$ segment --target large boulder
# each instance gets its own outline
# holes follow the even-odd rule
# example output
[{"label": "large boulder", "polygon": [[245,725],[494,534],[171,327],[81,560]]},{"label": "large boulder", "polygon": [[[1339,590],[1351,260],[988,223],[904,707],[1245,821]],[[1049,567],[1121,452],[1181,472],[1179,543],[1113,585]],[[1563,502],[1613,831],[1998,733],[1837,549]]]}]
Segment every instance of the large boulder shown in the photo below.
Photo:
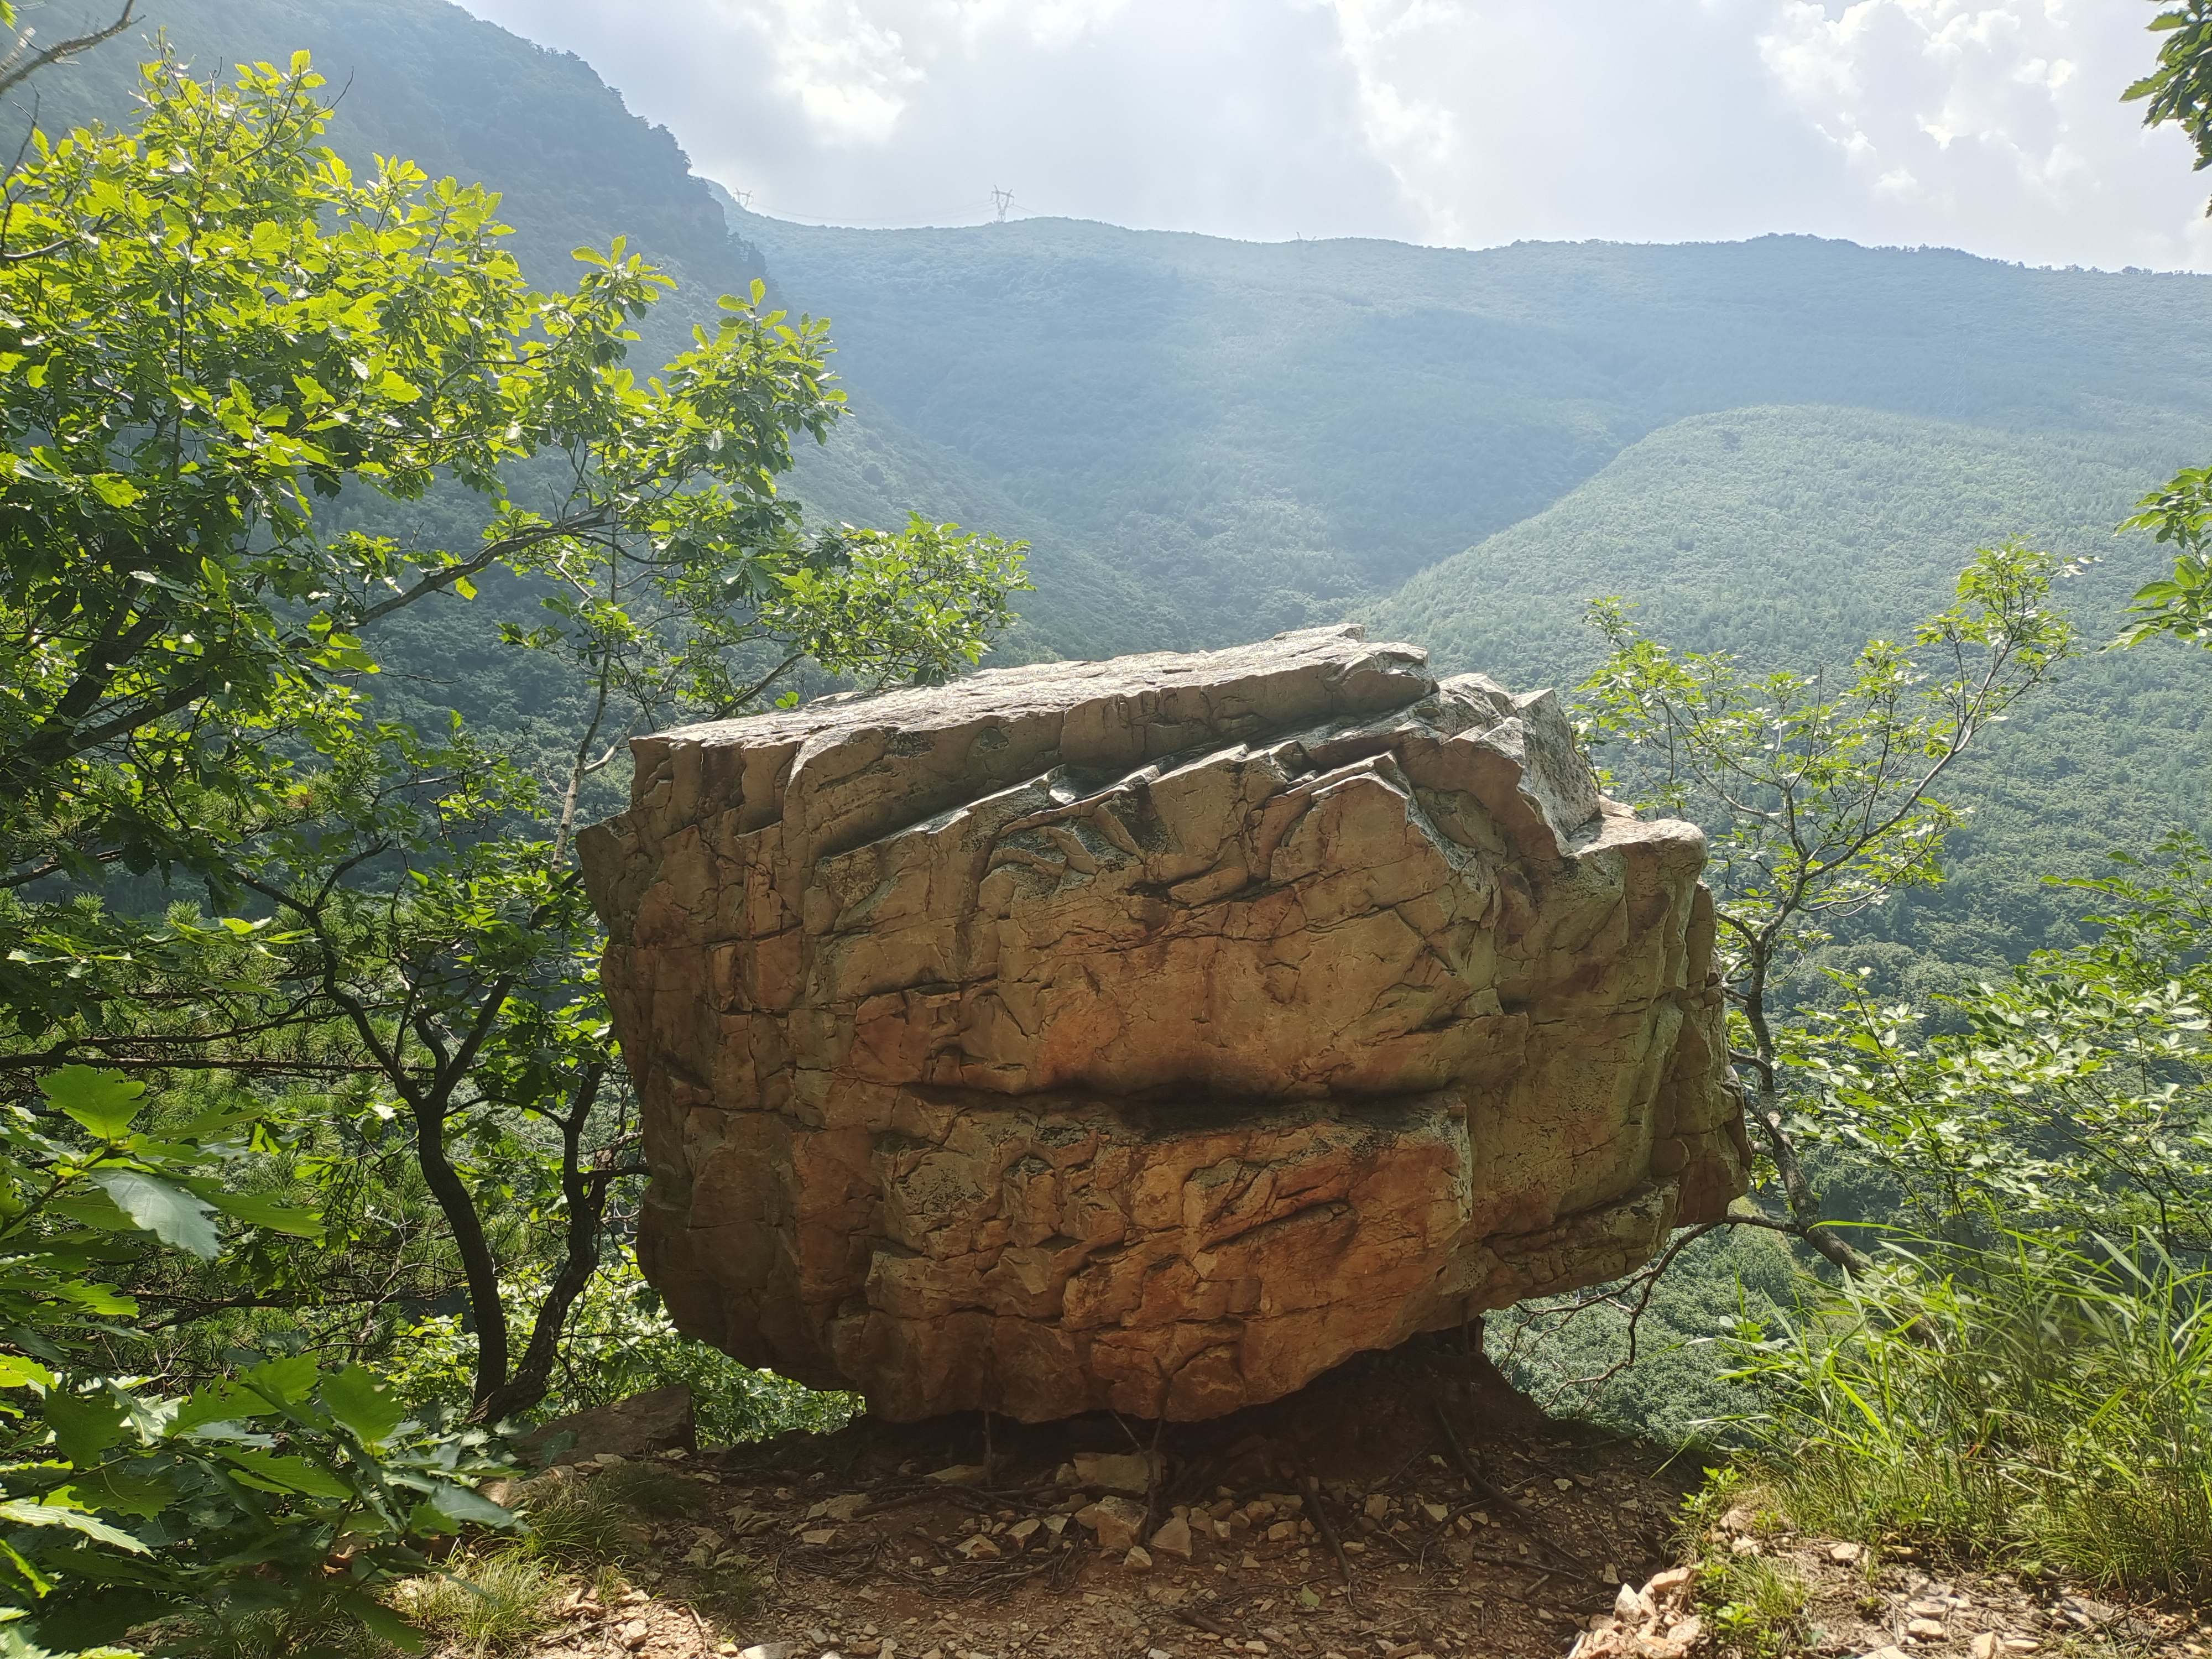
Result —
[{"label": "large boulder", "polygon": [[1034,1421],[1094,1408],[1196,1419],[1281,1395],[1347,1357],[1516,1301],[1617,1276],[1652,1256],[1673,1226],[1718,1216],[1742,1187],[1747,1151],[1724,1063],[1700,832],[1682,822],[1644,822],[1602,797],[1551,693],[1515,698],[1482,676],[1431,679],[1422,652],[1339,627],[1225,651],[989,671],[943,687],[843,699],[640,738],[632,808],[579,841],[592,896],[611,934],[604,971],[617,1030],[640,1093],[650,1181],[640,1254],[682,1329],[751,1363],[866,1395],[872,1412],[898,1419],[981,1407]]}]

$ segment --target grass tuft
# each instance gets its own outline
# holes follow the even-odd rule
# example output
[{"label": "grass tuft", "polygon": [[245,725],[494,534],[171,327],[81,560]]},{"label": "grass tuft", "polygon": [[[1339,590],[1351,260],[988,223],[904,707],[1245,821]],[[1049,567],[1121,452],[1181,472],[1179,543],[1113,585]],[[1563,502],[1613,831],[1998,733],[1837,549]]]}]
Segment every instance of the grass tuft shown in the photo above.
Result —
[{"label": "grass tuft", "polygon": [[1942,1547],[2063,1568],[2069,1577],[2124,1595],[2212,1600],[2212,1271],[2185,1269],[2152,1247],[2106,1246],[2094,1256],[2014,1242],[2008,1253],[1952,1254],[1946,1272],[1908,1257],[1881,1273],[1816,1291],[1778,1335],[1738,1338],[1746,1376],[1760,1385],[1770,1405],[1763,1474],[1798,1525],[1875,1542],[1887,1534],[1914,1535]]},{"label": "grass tuft", "polygon": [[560,1587],[542,1564],[512,1550],[461,1561],[449,1574],[410,1581],[400,1600],[403,1611],[424,1629],[476,1656],[495,1654],[517,1648],[550,1621],[550,1606]]},{"label": "grass tuft", "polygon": [[526,1530],[518,1547],[523,1553],[575,1567],[635,1565],[646,1555],[649,1516],[680,1513],[696,1494],[690,1481],[650,1463],[618,1465],[592,1476],[548,1474],[529,1482],[515,1495],[514,1505],[524,1516]]}]

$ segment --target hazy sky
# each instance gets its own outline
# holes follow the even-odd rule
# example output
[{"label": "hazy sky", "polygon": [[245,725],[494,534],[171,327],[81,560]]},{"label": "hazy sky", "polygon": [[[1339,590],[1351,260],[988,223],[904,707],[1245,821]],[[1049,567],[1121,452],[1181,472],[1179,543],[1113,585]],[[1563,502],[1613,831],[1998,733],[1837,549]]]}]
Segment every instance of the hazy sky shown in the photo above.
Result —
[{"label": "hazy sky", "polygon": [[2211,173],[2195,174],[2179,133],[2148,134],[2117,94],[2151,63],[2145,0],[463,0],[477,14],[587,60],[644,116],[671,127],[699,169],[776,216],[864,225],[976,222],[992,216],[994,189],[1012,191],[1013,210],[1264,240],[1358,234],[1474,247],[1525,239],[1715,240],[1796,230],[1882,244],[1936,244],[2035,264],[2212,267]]}]

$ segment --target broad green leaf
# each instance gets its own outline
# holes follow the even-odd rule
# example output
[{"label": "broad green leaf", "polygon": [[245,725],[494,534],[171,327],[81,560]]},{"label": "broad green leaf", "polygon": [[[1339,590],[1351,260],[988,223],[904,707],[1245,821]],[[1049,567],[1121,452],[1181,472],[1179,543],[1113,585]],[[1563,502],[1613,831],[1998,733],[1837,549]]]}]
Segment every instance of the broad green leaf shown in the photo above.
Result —
[{"label": "broad green leaf", "polygon": [[57,1389],[47,1394],[43,1403],[43,1415],[62,1454],[71,1464],[82,1468],[96,1464],[103,1453],[125,1437],[126,1414],[120,1403],[107,1395],[81,1395]]},{"label": "broad green leaf", "polygon": [[88,477],[85,481],[92,490],[107,505],[118,507],[127,507],[137,500],[142,492],[128,479],[116,474],[100,474]]},{"label": "broad green leaf", "polygon": [[520,1517],[514,1512],[465,1486],[443,1482],[434,1487],[428,1500],[428,1505],[446,1519],[456,1523],[509,1528],[518,1525]]},{"label": "broad green leaf", "polygon": [[306,1402],[321,1373],[319,1363],[312,1354],[298,1354],[264,1360],[246,1371],[244,1379],[249,1387],[259,1389],[273,1400],[289,1404]]},{"label": "broad green leaf", "polygon": [[46,1211],[102,1232],[130,1231],[135,1225],[131,1218],[103,1190],[92,1188],[64,1194],[47,1201]]},{"label": "broad green leaf", "polygon": [[94,1135],[109,1141],[122,1139],[140,1108],[145,1085],[129,1080],[120,1073],[76,1064],[62,1068],[42,1079],[39,1087],[51,1103]]},{"label": "broad green leaf", "polygon": [[44,1388],[51,1386],[54,1380],[51,1372],[34,1359],[15,1356],[0,1355],[0,1390],[33,1384]]},{"label": "broad green leaf", "polygon": [[[28,1559],[4,1540],[0,1540],[0,1560],[14,1570],[20,1584],[35,1596],[45,1596],[52,1589],[52,1582],[40,1574]],[[0,1647],[7,1659],[48,1659],[44,1650],[27,1646],[12,1651]],[[0,1632],[0,1635],[10,1642],[16,1639],[15,1632]],[[0,1610],[0,1615],[22,1616],[15,1609]]]},{"label": "broad green leaf", "polygon": [[112,1511],[150,1519],[178,1503],[182,1495],[175,1486],[157,1477],[135,1475],[112,1464],[57,1492],[54,1496],[87,1510]]},{"label": "broad green leaf", "polygon": [[265,1489],[295,1492],[327,1498],[342,1499],[354,1496],[353,1489],[328,1471],[301,1457],[278,1455],[250,1449],[226,1448],[222,1454],[225,1459],[258,1479]]},{"label": "broad green leaf", "polygon": [[92,1314],[113,1316],[128,1316],[139,1311],[136,1299],[118,1292],[110,1285],[81,1282],[40,1287],[52,1297]]},{"label": "broad green leaf", "polygon": [[167,1427],[171,1436],[185,1436],[210,1424],[238,1422],[269,1410],[265,1401],[240,1383],[222,1379],[197,1390],[184,1401]]},{"label": "broad green leaf", "polygon": [[257,1195],[203,1188],[201,1193],[225,1214],[254,1226],[298,1237],[319,1240],[325,1231],[322,1218],[313,1211],[288,1207]]},{"label": "broad green leaf", "polygon": [[100,1541],[140,1554],[147,1553],[147,1547],[133,1535],[82,1511],[24,1500],[0,1501],[0,1519],[21,1525],[67,1528]]},{"label": "broad green leaf", "polygon": [[349,1592],[338,1600],[337,1605],[361,1622],[374,1637],[406,1653],[419,1653],[426,1648],[424,1632],[382,1604],[359,1592]]},{"label": "broad green leaf", "polygon": [[212,1220],[214,1206],[175,1184],[141,1172],[125,1170],[96,1170],[90,1176],[138,1227],[152,1232],[164,1243],[211,1261],[220,1251],[220,1237]]},{"label": "broad green leaf", "polygon": [[322,1382],[320,1399],[334,1418],[363,1441],[374,1446],[388,1437],[404,1419],[405,1408],[394,1392],[366,1367],[356,1364]]}]

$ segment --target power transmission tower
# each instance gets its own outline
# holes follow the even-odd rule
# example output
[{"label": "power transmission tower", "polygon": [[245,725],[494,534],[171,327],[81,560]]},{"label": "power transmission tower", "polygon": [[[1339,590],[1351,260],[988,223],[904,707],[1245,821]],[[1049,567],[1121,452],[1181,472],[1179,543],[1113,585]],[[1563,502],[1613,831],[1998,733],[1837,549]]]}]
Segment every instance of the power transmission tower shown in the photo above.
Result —
[{"label": "power transmission tower", "polygon": [[1004,223],[1009,209],[1012,206],[1014,198],[1012,191],[994,187],[992,191],[997,222]]}]

